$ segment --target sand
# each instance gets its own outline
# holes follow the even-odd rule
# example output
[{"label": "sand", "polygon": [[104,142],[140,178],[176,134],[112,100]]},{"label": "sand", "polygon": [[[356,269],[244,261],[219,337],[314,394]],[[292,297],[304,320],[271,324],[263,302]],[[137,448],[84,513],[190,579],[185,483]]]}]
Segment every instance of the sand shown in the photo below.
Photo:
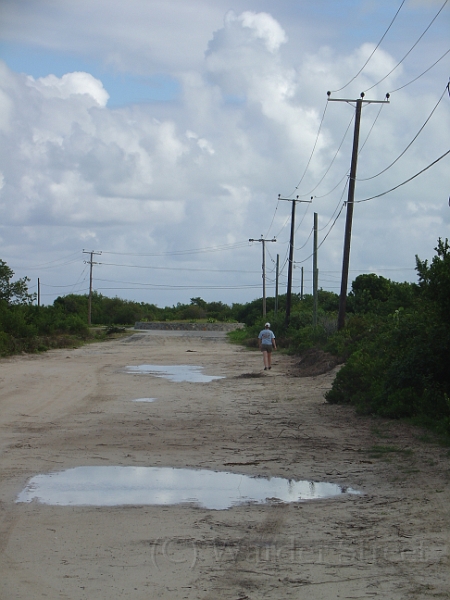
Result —
[{"label": "sand", "polygon": [[[261,353],[230,345],[220,333],[206,336],[152,332],[70,350],[58,350],[39,355],[26,355],[0,360],[0,599],[189,599],[216,600],[376,598],[403,599],[450,598],[449,532],[450,528],[450,451],[424,438],[422,431],[401,423],[357,416],[351,407],[328,405],[322,395],[330,387],[336,370],[315,377],[297,377],[297,359],[274,352],[272,371],[263,372]],[[226,510],[212,510],[190,505],[158,506],[58,506],[15,501],[32,476],[73,467],[108,465],[200,468],[259,476],[334,483],[358,489],[361,495],[342,494],[334,498],[288,503],[243,504]],[[148,375],[126,373],[124,367],[143,364],[203,366],[206,374],[224,377],[207,383],[174,382]],[[132,402],[140,398],[155,398],[153,402]]]}]

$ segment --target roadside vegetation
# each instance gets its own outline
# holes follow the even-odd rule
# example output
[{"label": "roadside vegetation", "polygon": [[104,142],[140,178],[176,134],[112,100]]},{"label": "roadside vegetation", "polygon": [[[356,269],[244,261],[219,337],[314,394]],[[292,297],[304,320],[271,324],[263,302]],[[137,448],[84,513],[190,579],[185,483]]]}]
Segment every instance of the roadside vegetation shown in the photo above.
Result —
[{"label": "roadside vegetation", "polygon": [[90,340],[105,338],[138,321],[242,322],[246,328],[229,333],[231,341],[256,348],[258,333],[268,319],[277,337],[277,345],[282,351],[303,356],[313,349],[330,354],[343,364],[326,396],[328,402],[354,405],[359,412],[389,418],[407,418],[416,423],[432,427],[450,437],[450,370],[448,366],[450,353],[450,248],[447,240],[439,240],[431,263],[416,258],[417,283],[398,283],[374,274],[359,275],[353,282],[347,301],[347,320],[345,328],[337,332],[338,295],[319,289],[317,325],[313,326],[313,297],[307,294],[303,299],[294,294],[291,303],[291,316],[288,326],[285,322],[286,296],[280,295],[276,309],[275,298],[266,298],[267,316],[262,318],[262,298],[249,303],[228,305],[221,302],[207,302],[199,297],[191,298],[190,303],[161,308],[153,304],[135,302],[92,294],[92,321],[97,327],[87,328],[88,295],[69,295],[57,298],[51,306],[36,306],[36,297],[28,293],[28,278],[13,281],[14,272],[0,259],[0,357],[22,352],[44,351],[49,348],[78,345]]}]

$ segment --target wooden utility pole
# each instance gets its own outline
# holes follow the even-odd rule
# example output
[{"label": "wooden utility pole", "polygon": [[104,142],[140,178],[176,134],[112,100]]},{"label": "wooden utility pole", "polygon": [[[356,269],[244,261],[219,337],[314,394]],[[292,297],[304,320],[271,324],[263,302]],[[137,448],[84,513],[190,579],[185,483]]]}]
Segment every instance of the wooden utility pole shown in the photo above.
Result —
[{"label": "wooden utility pole", "polygon": [[279,254],[277,254],[276,269],[276,276],[275,297],[275,315],[277,315],[278,311],[278,301],[279,281]]},{"label": "wooden utility pole", "polygon": [[328,92],[328,101],[345,102],[352,104],[356,102],[356,108],[351,166],[349,184],[344,241],[343,261],[342,272],[340,297],[339,301],[338,330],[341,330],[345,325],[347,292],[351,237],[356,176],[358,153],[360,122],[363,103],[389,103],[389,94],[386,94],[386,100],[382,101],[364,100],[364,93],[361,93],[360,98],[355,100],[345,99],[336,99],[330,98],[331,92]]},{"label": "wooden utility pole", "polygon": [[90,261],[84,261],[85,263],[90,265],[90,284],[89,288],[88,309],[88,325],[91,326],[92,303],[92,295],[93,273],[93,265],[98,263],[93,261],[93,255],[101,255],[103,252],[87,251],[83,250],[83,253],[90,254]]},{"label": "wooden utility pole", "polygon": [[263,290],[263,317],[267,316],[266,315],[266,287],[265,264],[265,242],[276,242],[275,238],[268,240],[264,239],[261,233],[261,238],[256,240],[257,239],[249,239],[249,242],[262,242],[262,268]]},{"label": "wooden utility pole", "polygon": [[38,309],[40,306],[40,278],[38,278],[37,283],[37,301]]},{"label": "wooden utility pole", "polygon": [[300,300],[302,301],[304,298],[304,268],[302,265],[301,270],[301,275],[300,294]]},{"label": "wooden utility pole", "polygon": [[317,324],[318,298],[318,274],[317,261],[318,239],[318,217],[317,213],[314,213],[313,255],[313,325],[316,326]]},{"label": "wooden utility pole", "polygon": [[285,321],[286,325],[289,325],[290,319],[291,307],[292,285],[293,257],[294,259],[294,244],[295,222],[295,206],[297,202],[304,202],[311,203],[312,199],[308,201],[303,200],[299,200],[298,195],[295,199],[283,198],[279,195],[278,198],[279,200],[288,201],[292,202],[291,228],[290,239],[290,244],[288,266],[288,280],[287,285],[286,308],[286,314]]}]

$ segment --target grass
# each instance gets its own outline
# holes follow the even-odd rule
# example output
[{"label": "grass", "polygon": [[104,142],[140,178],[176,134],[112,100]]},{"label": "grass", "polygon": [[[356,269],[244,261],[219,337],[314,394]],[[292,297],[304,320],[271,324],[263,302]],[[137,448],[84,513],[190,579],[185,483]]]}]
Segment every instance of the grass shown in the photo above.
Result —
[{"label": "grass", "polygon": [[365,450],[369,455],[370,458],[387,458],[394,454],[402,454],[406,456],[414,454],[412,449],[405,449],[399,448],[395,446],[383,445],[374,445]]},{"label": "grass", "polygon": [[388,424],[386,430],[379,429],[381,428],[377,426],[372,426],[371,428],[371,432],[373,435],[383,439],[387,439],[391,437],[390,431],[389,430],[390,424]]},{"label": "grass", "polygon": [[[257,339],[253,340],[253,338],[249,335],[248,331],[244,328],[245,329],[238,329],[228,332],[227,331],[227,336],[230,342],[237,344],[240,344],[246,346],[257,346]],[[252,343],[254,340],[254,344]]]}]

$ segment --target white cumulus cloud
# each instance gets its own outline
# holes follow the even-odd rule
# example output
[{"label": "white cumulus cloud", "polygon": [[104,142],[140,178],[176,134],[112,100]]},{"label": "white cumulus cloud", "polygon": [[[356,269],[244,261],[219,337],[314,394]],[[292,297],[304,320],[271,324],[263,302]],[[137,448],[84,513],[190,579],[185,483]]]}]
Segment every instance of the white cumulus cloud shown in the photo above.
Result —
[{"label": "white cumulus cloud", "polygon": [[[261,235],[276,236],[279,242],[270,245],[272,274],[275,255],[279,252],[285,265],[291,204],[277,201],[278,194],[314,198],[314,205],[298,204],[295,261],[309,268],[313,212],[319,213],[320,235],[320,273],[333,272],[331,280],[320,280],[324,288],[333,287],[332,277],[340,277],[343,219],[332,224],[344,201],[351,152],[354,105],[346,102],[326,104],[326,89],[337,89],[370,57],[374,43],[356,43],[350,51],[325,46],[297,55],[284,49],[296,44],[272,13],[247,11],[222,15],[220,27],[209,12],[207,34],[203,33],[203,59],[177,60],[175,72],[181,91],[175,102],[131,104],[115,110],[108,106],[109,93],[100,79],[81,71],[35,78],[15,73],[0,62],[0,157],[3,260],[17,260],[25,276],[31,263],[45,263],[64,252],[77,252],[89,242],[98,250],[141,254],[231,244]],[[394,263],[414,267],[414,253],[426,258],[449,221],[444,162],[387,198],[355,206],[352,259],[354,269],[383,268]],[[364,105],[361,127],[358,173],[357,200],[386,190],[419,171],[448,148],[449,113],[440,108],[411,149],[380,178],[367,179],[393,162],[422,125],[447,82],[431,87],[398,92],[379,113],[379,105]],[[130,282],[200,286],[198,290],[168,292],[166,298],[184,301],[192,295],[235,302],[260,295],[260,256],[245,246],[229,255],[217,253],[173,258],[142,259],[145,267],[153,265],[158,272],[108,270],[106,263],[101,268],[105,278]],[[397,57],[382,49],[377,51],[360,78],[342,92],[344,99],[358,97],[363,87],[370,87],[396,65]],[[128,64],[134,52],[149,52],[141,22],[132,54],[117,45],[118,62]],[[386,82],[386,86],[402,84],[409,75],[404,64]],[[77,264],[60,275],[69,283],[78,279]],[[230,287],[256,285],[248,291],[213,291],[228,283]],[[113,22],[98,23],[99,31],[111,38]],[[169,15],[161,2],[160,22],[168,23]],[[168,270],[177,266],[194,269],[185,273]],[[213,289],[205,293],[200,289],[205,280]],[[372,98],[384,98],[384,91],[374,90]],[[128,14],[126,38],[134,21]],[[112,13],[124,11],[113,1]],[[166,38],[155,55],[168,45]],[[168,302],[162,296],[151,301]]]}]

